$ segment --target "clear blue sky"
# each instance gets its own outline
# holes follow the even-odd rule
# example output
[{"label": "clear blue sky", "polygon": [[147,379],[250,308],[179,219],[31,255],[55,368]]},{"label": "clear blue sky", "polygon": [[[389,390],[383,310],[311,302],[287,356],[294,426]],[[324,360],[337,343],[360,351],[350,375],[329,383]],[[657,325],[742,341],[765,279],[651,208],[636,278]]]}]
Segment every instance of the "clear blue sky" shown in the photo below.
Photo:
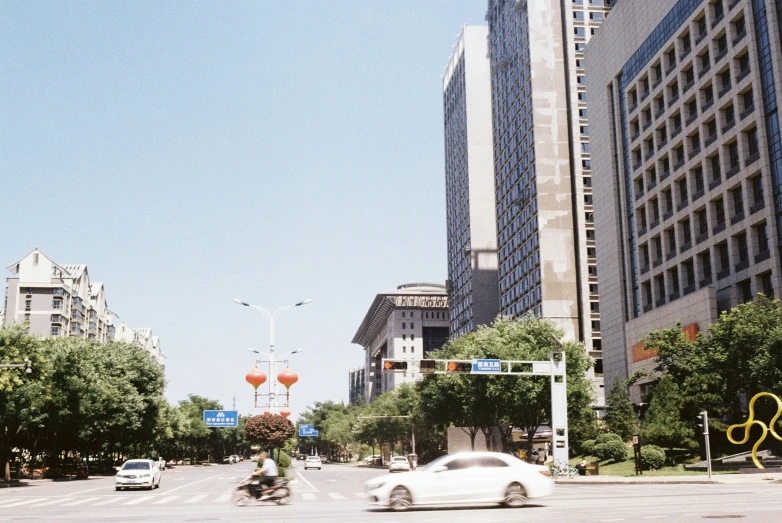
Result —
[{"label": "clear blue sky", "polygon": [[234,296],[270,309],[310,297],[313,304],[283,313],[276,327],[279,352],[304,349],[291,363],[301,380],[292,389],[294,414],[315,401],[347,399],[348,369],[361,365],[364,351],[350,342],[375,295],[413,281],[444,282],[447,275],[442,130],[442,74],[463,24],[484,24],[484,1],[135,2],[0,2],[0,262],[5,268],[37,246],[59,263],[87,263],[93,281],[105,281],[109,306],[132,326],[153,328],[167,357],[167,398],[174,403],[192,393],[218,399],[228,408],[235,393],[238,410],[252,412],[252,389],[243,379],[255,362],[247,347],[266,350],[269,326],[260,314],[232,303]]}]

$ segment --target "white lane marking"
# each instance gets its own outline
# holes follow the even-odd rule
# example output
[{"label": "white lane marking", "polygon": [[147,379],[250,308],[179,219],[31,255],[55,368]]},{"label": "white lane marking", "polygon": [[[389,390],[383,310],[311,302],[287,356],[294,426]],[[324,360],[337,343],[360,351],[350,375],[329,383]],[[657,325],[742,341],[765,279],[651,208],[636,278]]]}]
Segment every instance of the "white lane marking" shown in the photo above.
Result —
[{"label": "white lane marking", "polygon": [[123,505],[136,505],[145,502],[150,501],[154,498],[148,496],[146,497],[142,497],[132,500],[123,503]]},{"label": "white lane marking", "polygon": [[209,495],[204,494],[200,494],[202,495],[196,495],[184,501],[183,503],[196,503],[206,498]]},{"label": "white lane marking", "polygon": [[605,520],[601,520],[601,521],[606,523],[609,522],[621,521],[625,521],[625,519],[609,519]]},{"label": "white lane marking", "polygon": [[224,494],[216,498],[214,502],[217,503],[223,503],[230,500],[232,495],[232,494],[228,493],[230,494]]},{"label": "white lane marking", "polygon": [[97,501],[101,499],[100,497],[95,497],[91,498],[86,498],[67,503],[62,506],[73,506],[85,504],[91,502]]},{"label": "white lane marking", "polygon": [[101,506],[108,505],[112,503],[120,501],[123,498],[115,497],[114,498],[110,498],[106,500],[104,500],[94,504],[93,506]]},{"label": "white lane marking", "polygon": [[301,496],[303,500],[312,501],[313,501],[317,500],[317,496],[316,498],[315,494],[309,493],[302,493]]},{"label": "white lane marking", "polygon": [[343,500],[347,499],[346,497],[339,493],[328,493],[328,496],[336,500]]},{"label": "white lane marking", "polygon": [[12,507],[35,503],[47,500],[49,498],[31,498],[33,499],[22,500],[24,501],[19,501],[9,504],[3,505],[3,508],[7,508]]},{"label": "white lane marking", "polygon": [[648,516],[642,518],[644,519],[654,519],[665,518],[669,516],[659,515],[661,516]]},{"label": "white lane marking", "polygon": [[214,480],[216,478],[221,475],[217,475],[213,476],[210,476],[210,477],[199,480],[180,486],[173,489],[169,489],[165,492],[169,493],[201,482],[206,481]]},{"label": "white lane marking", "polygon": [[364,492],[354,492],[353,494],[358,497],[363,498],[365,498],[369,496]]},{"label": "white lane marking", "polygon": [[180,497],[176,495],[174,496],[163,497],[163,498],[153,502],[152,504],[163,504],[168,503]]},{"label": "white lane marking", "polygon": [[301,472],[297,470],[296,473],[310,488],[316,492],[320,491],[310,482],[303,476]]},{"label": "white lane marking", "polygon": [[62,497],[64,498],[53,499],[53,500],[38,504],[34,506],[39,507],[54,505],[59,503],[63,503],[71,501],[75,498],[69,497]]},{"label": "white lane marking", "polygon": [[21,498],[8,498],[10,499],[0,500],[0,506],[2,506],[7,503],[11,503],[12,502],[17,501]]},{"label": "white lane marking", "polygon": [[103,490],[107,488],[105,484],[104,486],[77,492],[68,495],[75,496],[91,492],[98,490]]}]

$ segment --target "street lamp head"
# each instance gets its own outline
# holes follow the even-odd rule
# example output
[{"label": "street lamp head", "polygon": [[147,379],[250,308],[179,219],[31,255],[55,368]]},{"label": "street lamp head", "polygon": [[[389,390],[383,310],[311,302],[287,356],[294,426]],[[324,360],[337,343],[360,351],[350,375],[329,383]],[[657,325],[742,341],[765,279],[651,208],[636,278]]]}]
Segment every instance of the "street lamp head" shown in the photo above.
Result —
[{"label": "street lamp head", "polygon": [[244,302],[237,298],[236,297],[233,301],[238,304],[244,306],[249,306],[249,304]]},{"label": "street lamp head", "polygon": [[32,374],[32,370],[31,367],[27,367],[25,372],[29,375]]},{"label": "street lamp head", "polygon": [[292,352],[290,353],[293,354],[294,354],[302,352],[305,349],[298,349]]},{"label": "street lamp head", "polygon": [[254,349],[250,348],[247,349],[247,350],[254,353],[259,354],[260,354],[260,352]]},{"label": "street lamp head", "polygon": [[313,301],[310,299],[309,298],[295,304],[295,306],[300,306],[305,305]]}]

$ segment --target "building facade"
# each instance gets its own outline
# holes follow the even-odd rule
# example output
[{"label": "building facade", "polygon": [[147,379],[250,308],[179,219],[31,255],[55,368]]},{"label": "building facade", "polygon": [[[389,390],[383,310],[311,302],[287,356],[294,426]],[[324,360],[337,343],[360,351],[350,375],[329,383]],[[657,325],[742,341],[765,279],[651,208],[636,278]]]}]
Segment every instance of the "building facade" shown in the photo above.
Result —
[{"label": "building facade", "polygon": [[448,265],[448,284],[450,337],[458,337],[474,330],[481,324],[490,324],[499,312],[497,272],[497,240],[495,207],[491,107],[491,85],[487,43],[488,28],[484,26],[464,26],[444,75],[443,91]]},{"label": "building facade", "polygon": [[59,265],[36,248],[26,256],[7,268],[12,274],[6,281],[5,314],[5,324],[21,324],[26,322],[29,326],[29,332],[41,337],[79,337],[104,343],[114,339],[113,313],[108,309],[103,283],[90,281],[87,265]]},{"label": "building facade", "polygon": [[[394,389],[403,383],[412,383],[422,376],[413,361],[422,359],[432,350],[442,347],[449,338],[448,298],[444,284],[414,283],[399,286],[394,292],[377,295],[364,318],[352,341],[362,346],[365,352],[365,396],[367,403],[378,395]],[[405,360],[412,360],[406,372],[382,372],[382,358]]]},{"label": "building facade", "polygon": [[366,375],[364,366],[360,368],[349,370],[349,403],[352,405],[357,405],[364,402],[366,398],[366,383],[365,379]]},{"label": "building facade", "polygon": [[[705,330],[721,313],[759,293],[780,296],[780,217],[782,213],[782,146],[778,109],[782,99],[782,0],[626,0],[619,3],[595,40],[587,48],[588,86],[596,192],[596,219],[601,292],[604,365],[607,380],[623,379],[641,369],[653,369],[655,352],[639,343],[649,331],[682,324],[688,336]],[[638,402],[649,382],[631,388],[632,397]]]},{"label": "building facade", "polygon": [[87,266],[83,264],[58,264],[36,248],[22,259],[6,268],[13,274],[6,281],[6,291],[3,315],[5,325],[26,324],[30,333],[40,337],[76,337],[104,343],[112,341],[121,341],[133,344],[147,351],[151,358],[162,367],[164,358],[161,352],[159,336],[152,336],[150,329],[131,329],[124,321],[118,329],[114,325],[114,313],[108,309],[104,284],[99,282],[91,282]]},{"label": "building facade", "polygon": [[602,402],[601,318],[598,292],[590,146],[583,50],[609,13],[612,3],[604,0],[489,0],[487,13],[491,77],[500,313],[509,316],[518,316],[530,313],[552,319],[564,330],[566,338],[583,342],[596,364],[590,375],[594,380],[599,406]]}]

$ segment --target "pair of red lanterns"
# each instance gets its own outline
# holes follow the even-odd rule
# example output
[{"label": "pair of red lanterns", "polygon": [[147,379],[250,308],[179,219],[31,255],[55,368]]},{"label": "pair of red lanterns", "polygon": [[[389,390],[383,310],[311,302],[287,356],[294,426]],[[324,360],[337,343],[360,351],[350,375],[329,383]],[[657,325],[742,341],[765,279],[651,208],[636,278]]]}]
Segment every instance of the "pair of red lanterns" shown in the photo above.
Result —
[{"label": "pair of red lanterns", "polygon": [[[257,390],[258,387],[267,381],[267,376],[257,366],[246,375],[246,381],[252,385]],[[284,370],[277,375],[277,381],[282,384],[288,389],[298,381],[298,375],[287,366]],[[280,416],[286,417],[290,416],[291,412],[287,407],[280,410]],[[271,411],[268,409],[264,411],[265,416],[271,414]]]}]

